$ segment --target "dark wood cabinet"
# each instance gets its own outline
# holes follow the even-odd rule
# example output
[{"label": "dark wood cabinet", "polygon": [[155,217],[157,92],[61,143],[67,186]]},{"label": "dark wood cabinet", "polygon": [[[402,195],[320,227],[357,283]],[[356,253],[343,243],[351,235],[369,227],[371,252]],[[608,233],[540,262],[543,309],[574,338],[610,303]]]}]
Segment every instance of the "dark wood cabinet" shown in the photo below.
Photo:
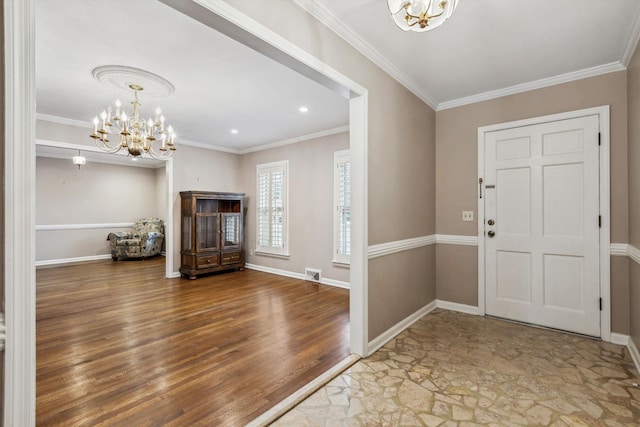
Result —
[{"label": "dark wood cabinet", "polygon": [[243,223],[244,207],[244,193],[211,192],[199,191],[186,191],[180,192],[181,200],[181,264],[180,273],[194,280],[198,275],[228,269],[239,269],[244,267]]}]

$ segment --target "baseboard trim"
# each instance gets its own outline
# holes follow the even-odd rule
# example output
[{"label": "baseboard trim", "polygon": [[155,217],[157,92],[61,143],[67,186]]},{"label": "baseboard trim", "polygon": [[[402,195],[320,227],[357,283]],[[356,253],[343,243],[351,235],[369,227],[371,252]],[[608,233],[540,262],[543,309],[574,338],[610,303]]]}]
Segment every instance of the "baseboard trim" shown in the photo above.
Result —
[{"label": "baseboard trim", "polygon": [[479,310],[477,306],[474,306],[457,303],[441,300],[436,300],[436,304],[437,308],[445,309],[446,310],[464,313],[472,315],[479,315]]},{"label": "baseboard trim", "polygon": [[110,254],[103,254],[105,255],[100,255],[79,257],[58,259],[36,261],[35,264],[36,267],[45,266],[76,263],[91,261],[108,259],[112,259]]},{"label": "baseboard trim", "polygon": [[615,333],[612,332],[610,335],[610,342],[614,344],[626,346],[629,344],[630,337],[627,335]]},{"label": "baseboard trim", "polygon": [[[298,273],[254,264],[250,263],[246,263],[245,267],[249,269],[296,279],[305,280],[305,275],[302,273]],[[320,284],[346,289],[350,289],[350,283],[332,279],[322,278]]]},{"label": "baseboard trim", "polygon": [[[35,264],[36,267],[57,265],[66,264],[72,264],[86,262],[91,261],[111,259],[111,254],[102,254],[104,255],[87,256],[81,257],[67,258],[47,260],[36,261]],[[165,256],[163,251],[159,256]],[[179,275],[174,277],[180,277],[180,273],[176,273]]]},{"label": "baseboard trim", "polygon": [[640,372],[640,353],[634,342],[630,337],[628,340],[627,347],[628,349],[635,366],[636,370],[636,371]]},{"label": "baseboard trim", "polygon": [[437,307],[437,301],[434,300],[417,311],[399,322],[368,343],[368,354],[371,355],[402,332],[408,328],[421,318],[432,311]]},{"label": "baseboard trim", "polygon": [[358,361],[360,357],[352,354],[312,381],[252,421],[246,427],[259,427],[268,426],[294,407],[321,388]]}]

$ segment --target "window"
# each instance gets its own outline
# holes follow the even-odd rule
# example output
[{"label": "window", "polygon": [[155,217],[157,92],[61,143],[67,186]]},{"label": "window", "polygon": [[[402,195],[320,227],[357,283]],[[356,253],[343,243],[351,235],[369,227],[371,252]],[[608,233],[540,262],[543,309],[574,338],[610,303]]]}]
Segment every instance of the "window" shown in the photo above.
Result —
[{"label": "window", "polygon": [[287,221],[288,199],[288,161],[257,165],[257,238],[256,251],[265,253],[288,256],[288,225]]},{"label": "window", "polygon": [[350,159],[349,150],[339,151],[334,153],[334,165],[335,163],[334,175],[334,262],[341,264],[350,264],[351,235],[350,212]]}]

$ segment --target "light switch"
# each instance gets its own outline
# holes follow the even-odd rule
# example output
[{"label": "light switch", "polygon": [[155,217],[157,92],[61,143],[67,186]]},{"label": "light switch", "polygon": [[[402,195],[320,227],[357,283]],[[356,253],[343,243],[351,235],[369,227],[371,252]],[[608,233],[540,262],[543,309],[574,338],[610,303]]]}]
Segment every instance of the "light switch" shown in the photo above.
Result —
[{"label": "light switch", "polygon": [[462,214],[462,220],[465,222],[472,222],[473,220],[473,211],[463,211]]}]

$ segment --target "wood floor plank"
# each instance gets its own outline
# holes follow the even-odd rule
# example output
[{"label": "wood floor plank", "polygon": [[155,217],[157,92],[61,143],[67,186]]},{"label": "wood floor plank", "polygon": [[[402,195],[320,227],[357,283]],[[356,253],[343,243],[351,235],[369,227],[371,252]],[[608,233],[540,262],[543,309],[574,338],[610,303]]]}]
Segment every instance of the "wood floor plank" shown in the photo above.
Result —
[{"label": "wood floor plank", "polygon": [[37,422],[38,426],[69,425],[124,425],[128,426],[189,425],[242,426],[255,418],[349,355],[349,291],[250,270],[202,277],[196,280],[164,278],[164,258],[142,261],[103,261],[37,269]]}]

